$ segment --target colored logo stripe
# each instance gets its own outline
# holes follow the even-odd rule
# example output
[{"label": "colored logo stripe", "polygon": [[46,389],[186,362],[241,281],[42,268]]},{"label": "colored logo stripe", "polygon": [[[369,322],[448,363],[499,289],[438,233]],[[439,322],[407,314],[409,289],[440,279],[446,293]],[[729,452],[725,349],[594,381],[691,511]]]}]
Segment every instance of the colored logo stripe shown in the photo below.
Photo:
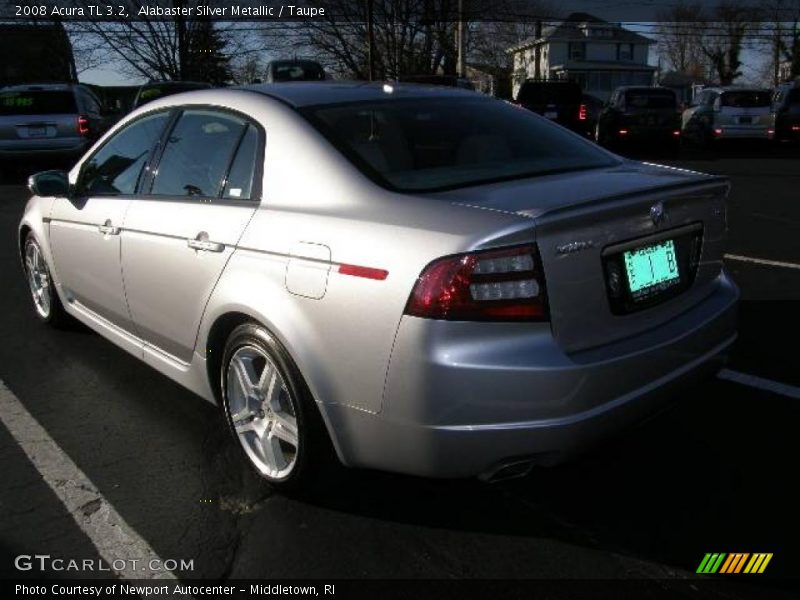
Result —
[{"label": "colored logo stripe", "polygon": [[766,567],[773,557],[773,553],[732,553],[728,554],[724,553],[706,553],[696,572],[704,574],[712,574],[716,573],[727,574],[749,573],[750,574],[763,573]]},{"label": "colored logo stripe", "polygon": [[716,573],[719,567],[726,555],[725,553],[707,553],[696,572],[699,573]]},{"label": "colored logo stripe", "polygon": [[772,553],[757,553],[752,556],[750,561],[744,569],[744,573],[763,573],[771,559],[773,555]]}]

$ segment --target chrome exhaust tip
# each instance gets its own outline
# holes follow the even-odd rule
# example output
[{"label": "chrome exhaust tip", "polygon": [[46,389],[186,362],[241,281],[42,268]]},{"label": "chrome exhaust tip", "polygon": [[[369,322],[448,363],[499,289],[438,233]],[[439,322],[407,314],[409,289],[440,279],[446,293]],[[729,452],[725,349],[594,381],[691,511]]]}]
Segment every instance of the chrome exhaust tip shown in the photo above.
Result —
[{"label": "chrome exhaust tip", "polygon": [[516,459],[509,461],[502,462],[485,472],[479,475],[478,479],[486,483],[494,483],[500,481],[525,477],[530,473],[535,464],[534,458],[527,458],[525,459]]}]

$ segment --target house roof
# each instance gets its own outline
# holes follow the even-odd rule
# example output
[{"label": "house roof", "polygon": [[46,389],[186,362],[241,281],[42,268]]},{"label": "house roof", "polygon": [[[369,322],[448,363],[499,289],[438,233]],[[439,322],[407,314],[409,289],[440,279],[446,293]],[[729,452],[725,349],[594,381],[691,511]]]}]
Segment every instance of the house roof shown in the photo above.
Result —
[{"label": "house roof", "polygon": [[656,71],[658,67],[645,64],[628,62],[606,61],[583,61],[569,60],[562,63],[554,64],[550,65],[550,69],[555,71],[562,70],[584,70],[588,71],[595,70],[601,70],[606,71],[610,70],[631,71]]},{"label": "house roof", "polygon": [[[616,23],[611,23],[590,14],[581,12],[571,13],[564,21],[543,27],[541,38],[532,37],[508,49],[507,52],[516,52],[536,45],[554,41],[585,41],[590,40],[600,42],[623,42],[630,43],[651,44],[655,42],[649,38],[627,29]],[[583,27],[588,26],[591,30],[592,26],[603,25],[612,32],[612,37],[587,37],[583,31]]]}]

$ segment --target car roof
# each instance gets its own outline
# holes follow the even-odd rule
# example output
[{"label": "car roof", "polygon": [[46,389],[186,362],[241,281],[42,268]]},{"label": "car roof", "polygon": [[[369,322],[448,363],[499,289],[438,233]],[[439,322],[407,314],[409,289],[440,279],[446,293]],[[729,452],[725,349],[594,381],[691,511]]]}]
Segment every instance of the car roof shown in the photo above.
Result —
[{"label": "car roof", "polygon": [[0,89],[5,92],[12,91],[18,91],[22,92],[29,91],[71,91],[79,87],[84,87],[79,84],[57,83],[32,83],[28,84],[20,84],[2,87]]},{"label": "car roof", "polygon": [[754,86],[708,86],[699,91],[705,91],[709,90],[721,92],[736,91],[743,91],[766,92],[772,91],[768,88]]},{"label": "car roof", "polygon": [[200,88],[209,88],[214,87],[209,83],[205,82],[187,81],[182,81],[168,80],[166,81],[152,81],[142,84],[139,88],[156,87],[168,87],[173,86],[177,87],[188,86],[196,86]]},{"label": "car roof", "polygon": [[237,89],[250,91],[271,97],[297,108],[307,106],[381,100],[392,98],[420,98],[477,97],[473,91],[452,87],[408,83],[386,82],[362,82],[320,81],[318,82],[291,82],[249,85],[231,89]]}]

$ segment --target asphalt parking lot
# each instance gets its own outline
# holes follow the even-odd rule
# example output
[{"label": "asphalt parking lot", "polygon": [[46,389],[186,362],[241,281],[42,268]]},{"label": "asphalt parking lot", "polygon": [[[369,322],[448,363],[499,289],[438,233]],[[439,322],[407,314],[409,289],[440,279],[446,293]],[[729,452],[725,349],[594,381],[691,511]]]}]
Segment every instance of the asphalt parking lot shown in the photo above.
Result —
[{"label": "asphalt parking lot", "polygon": [[215,409],[88,330],[50,331],[35,321],[16,252],[16,226],[27,195],[17,175],[6,175],[0,190],[0,379],[93,487],[99,500],[69,507],[43,478],[36,457],[27,456],[11,431],[0,424],[0,555],[2,577],[25,576],[13,568],[13,557],[24,553],[96,559],[90,516],[108,505],[151,552],[164,559],[193,559],[193,569],[176,573],[183,578],[632,578],[680,580],[692,576],[706,552],[767,552],[775,554],[764,575],[726,579],[721,597],[787,597],[800,563],[798,470],[800,407],[800,152],[789,148],[731,148],[652,160],[732,177],[727,267],[743,291],[740,334],[725,376],[687,390],[670,410],[564,466],[538,469],[524,479],[488,484],[475,481],[439,482],[368,472],[336,471],[323,490],[303,499],[274,495],[248,472]]}]

